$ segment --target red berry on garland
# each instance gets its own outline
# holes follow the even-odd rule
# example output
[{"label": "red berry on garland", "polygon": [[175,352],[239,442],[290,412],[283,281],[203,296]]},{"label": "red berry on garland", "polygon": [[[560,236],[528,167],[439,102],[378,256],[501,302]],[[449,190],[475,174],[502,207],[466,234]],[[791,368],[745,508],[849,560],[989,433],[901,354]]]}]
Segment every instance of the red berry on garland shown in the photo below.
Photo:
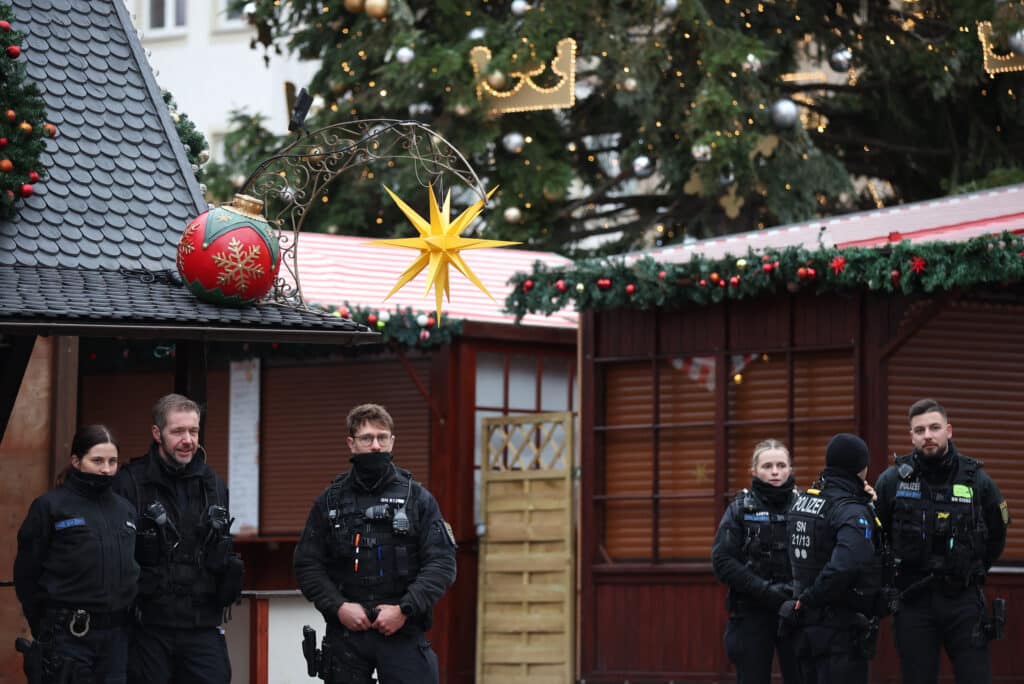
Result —
[{"label": "red berry on garland", "polygon": [[5,52],[10,59],[16,59],[20,56],[21,52],[21,48],[16,45],[11,45],[6,48]]},{"label": "red berry on garland", "polygon": [[378,319],[377,315],[370,313],[367,317],[367,323],[372,326],[376,324]]},{"label": "red berry on garland", "polygon": [[801,280],[807,279],[808,275],[808,269],[805,267],[799,267],[797,270],[797,277]]},{"label": "red berry on garland", "polygon": [[667,276],[667,271],[663,270],[658,273],[658,276],[659,280],[664,280]]},{"label": "red berry on garland", "polygon": [[911,269],[914,273],[919,274],[925,271],[927,263],[925,259],[919,256],[914,256],[911,260]]},{"label": "red berry on garland", "polygon": [[721,288],[725,288],[728,284],[726,279],[722,278],[718,281],[718,284]]},{"label": "red berry on garland", "polygon": [[893,269],[890,274],[892,282],[894,286],[898,286],[900,281],[901,273],[898,269]]},{"label": "red berry on garland", "polygon": [[46,135],[51,138],[56,137],[58,130],[55,124],[49,123],[44,123],[43,128]]},{"label": "red berry on garland", "polygon": [[345,308],[344,306],[337,310],[341,317],[346,318],[350,318],[350,311],[346,306]]},{"label": "red berry on garland", "polygon": [[845,270],[846,266],[846,261],[845,257],[841,256],[835,256],[830,262],[830,267],[833,271],[835,275],[839,275]]},{"label": "red berry on garland", "polygon": [[703,279],[700,279],[698,284],[699,284],[700,287],[706,287],[707,285],[707,280]]},{"label": "red berry on garland", "polygon": [[17,113],[12,109],[8,109],[5,113],[7,120],[12,123],[17,120]]},{"label": "red berry on garland", "polygon": [[567,286],[564,280],[560,279],[555,282],[555,287],[558,292],[563,293],[567,290]]},{"label": "red berry on garland", "polygon": [[740,284],[741,280],[739,276],[735,276],[730,277],[729,282],[729,284],[733,287],[738,287]]},{"label": "red berry on garland", "polygon": [[425,328],[420,331],[419,335],[419,339],[422,343],[428,341],[430,337],[430,333],[428,329]]},{"label": "red berry on garland", "polygon": [[767,274],[768,274],[772,273],[773,269],[773,267],[771,263],[763,263],[762,267],[762,271]]},{"label": "red berry on garland", "polygon": [[599,278],[596,282],[597,286],[601,289],[606,290],[611,287],[611,278]]},{"label": "red berry on garland", "polygon": [[34,193],[34,187],[30,184],[23,184],[20,189],[20,193],[23,198],[26,198],[30,196]]},{"label": "red berry on garland", "polygon": [[13,170],[14,166],[12,162],[8,159],[2,159],[0,162],[0,172],[5,173],[9,173]]},{"label": "red berry on garland", "polygon": [[0,137],[0,149],[3,149],[8,143],[8,139],[5,137]]},{"label": "red berry on garland", "polygon": [[528,279],[523,282],[522,288],[525,294],[531,291],[534,285],[534,281]]},{"label": "red berry on garland", "polygon": [[632,296],[635,292],[636,288],[635,284],[631,283],[630,283],[625,286],[625,291],[628,295]]},{"label": "red berry on garland", "polygon": [[11,32],[11,24],[5,20],[0,20],[0,30],[7,32]]},{"label": "red berry on garland", "polygon": [[427,318],[427,322],[426,327],[429,328],[434,326],[436,322],[436,319],[432,316],[428,316]]},{"label": "red berry on garland", "polygon": [[816,270],[812,267],[808,267],[807,270],[807,275],[808,279],[814,279],[816,276]]},{"label": "red berry on garland", "polygon": [[39,180],[39,174],[35,171],[30,171],[28,175],[29,181],[32,183],[37,183]]},{"label": "red berry on garland", "polygon": [[718,283],[720,278],[720,275],[716,272],[712,272],[709,276],[709,280],[713,283]]},{"label": "red berry on garland", "polygon": [[762,256],[762,263],[768,264],[771,260],[771,257],[767,254]]}]

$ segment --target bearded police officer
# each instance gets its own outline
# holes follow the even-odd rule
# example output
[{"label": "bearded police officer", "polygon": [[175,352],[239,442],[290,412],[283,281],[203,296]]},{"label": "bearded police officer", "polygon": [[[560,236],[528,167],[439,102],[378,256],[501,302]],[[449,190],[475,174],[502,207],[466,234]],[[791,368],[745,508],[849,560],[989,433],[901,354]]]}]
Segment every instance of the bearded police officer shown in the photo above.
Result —
[{"label": "bearded police officer", "polygon": [[393,419],[383,407],[375,404],[362,404],[348,414],[348,441],[353,469],[341,475],[316,499],[294,554],[294,570],[301,591],[323,615],[327,624],[322,651],[317,651],[312,633],[303,643],[310,676],[316,673],[329,684],[369,684],[374,668],[382,684],[436,684],[439,680],[437,659],[423,633],[431,626],[433,607],[456,577],[455,540],[432,495],[407,472],[391,464],[391,451],[395,441]]},{"label": "bearded police officer", "polygon": [[242,564],[232,550],[227,490],[221,478],[206,464],[205,452],[199,442],[200,408],[194,401],[176,393],[159,398],[153,409],[152,445],[147,455],[134,460],[118,472],[114,488],[133,503],[140,515],[135,557],[142,568],[135,611],[138,622],[132,634],[128,662],[128,684],[228,684],[232,676],[222,625],[224,609],[241,594]]},{"label": "bearded police officer", "polygon": [[876,551],[878,531],[865,480],[869,458],[868,446],[856,435],[841,433],[831,439],[826,450],[826,465],[819,482],[800,495],[788,513],[789,548],[797,599],[785,602],[780,610],[783,628],[796,631],[797,651],[805,682],[812,684],[865,684],[877,634],[876,604],[881,576],[879,555]]},{"label": "bearded police officer", "polygon": [[724,512],[712,549],[712,567],[717,578],[728,585],[727,605],[730,615],[724,638],[727,655],[736,668],[738,684],[771,684],[773,655],[777,651],[785,684],[798,684],[800,679],[792,640],[779,637],[777,611],[783,602],[792,597],[792,574],[788,555],[786,513],[797,496],[788,450],[780,441],[769,439],[756,444],[752,458],[752,486],[740,492]]},{"label": "bearded police officer", "polygon": [[988,641],[996,630],[987,615],[982,587],[987,571],[1002,553],[1010,520],[1007,505],[992,479],[982,469],[982,463],[959,453],[951,439],[953,433],[944,408],[933,399],[921,399],[909,409],[910,431],[914,452],[897,458],[895,464],[882,473],[876,484],[880,518],[891,539],[896,566],[896,583],[900,591],[900,608],[895,617],[895,634],[903,681],[910,684],[934,684],[938,678],[940,647],[944,647],[952,663],[957,684],[985,684],[992,681]]}]

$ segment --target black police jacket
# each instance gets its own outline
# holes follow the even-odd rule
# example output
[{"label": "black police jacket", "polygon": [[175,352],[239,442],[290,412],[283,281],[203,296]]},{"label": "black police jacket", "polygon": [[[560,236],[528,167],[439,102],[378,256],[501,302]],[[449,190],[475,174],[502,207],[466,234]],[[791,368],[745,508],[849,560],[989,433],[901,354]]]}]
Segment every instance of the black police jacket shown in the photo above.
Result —
[{"label": "black police jacket", "polygon": [[[390,473],[371,489],[365,488],[351,472],[339,476],[315,501],[294,554],[294,571],[300,589],[323,615],[328,624],[337,624],[337,611],[343,602],[357,602],[369,609],[381,604],[400,605],[408,623],[425,631],[431,626],[433,606],[456,578],[455,542],[433,496],[406,472],[389,465]],[[407,531],[396,533],[395,517],[401,508],[409,523]]]},{"label": "black police jacket", "polygon": [[788,510],[798,494],[791,481],[779,489],[778,495],[772,492],[772,500],[758,495],[759,481],[753,481],[750,489],[741,490],[727,508],[721,520],[712,548],[712,565],[715,576],[729,587],[727,603],[730,610],[742,610],[746,607],[769,610],[776,610],[782,598],[777,592],[768,591],[771,584],[789,584],[792,579],[788,551],[786,523]]},{"label": "black police jacket", "polygon": [[[180,470],[174,469],[161,458],[158,444],[154,442],[147,454],[122,467],[116,476],[115,489],[135,506],[139,519],[139,538],[135,554],[142,569],[136,606],[141,624],[174,627],[213,627],[223,622],[223,604],[217,595],[221,573],[208,567],[206,555],[211,543],[209,511],[211,505],[228,506],[228,493],[225,484],[206,463],[204,450],[199,449],[189,464]],[[166,509],[167,521],[159,526],[146,511],[156,501]]]},{"label": "black police jacket", "polygon": [[899,569],[897,584],[903,589],[931,573],[963,585],[983,581],[983,576],[1004,550],[1010,517],[1007,505],[994,481],[982,469],[983,463],[959,453],[951,440],[946,455],[935,459],[926,459],[916,452],[898,457],[895,464],[881,474],[876,483],[879,517],[889,537]]},{"label": "black police jacket", "polygon": [[18,533],[18,547],[14,565],[14,577],[16,593],[34,634],[38,635],[42,617],[47,609],[62,608],[83,609],[99,613],[111,613],[127,609],[135,598],[139,569],[134,557],[136,530],[136,512],[129,502],[114,493],[110,486],[95,486],[96,480],[71,469],[64,484],[34,500]]},{"label": "black police jacket", "polygon": [[879,531],[874,512],[870,506],[870,496],[863,491],[864,482],[857,477],[836,469],[826,468],[822,474],[822,481],[801,494],[789,510],[788,523],[790,559],[801,605],[812,609],[829,608],[838,613],[858,612],[870,615],[875,612],[881,585],[881,561]]}]

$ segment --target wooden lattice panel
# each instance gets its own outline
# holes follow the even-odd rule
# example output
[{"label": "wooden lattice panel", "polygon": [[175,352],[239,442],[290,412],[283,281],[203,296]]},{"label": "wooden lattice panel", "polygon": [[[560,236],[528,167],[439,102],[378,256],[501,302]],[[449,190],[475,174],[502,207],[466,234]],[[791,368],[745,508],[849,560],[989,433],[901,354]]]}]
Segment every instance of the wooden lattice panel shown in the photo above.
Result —
[{"label": "wooden lattice panel", "polygon": [[547,413],[534,415],[483,419],[482,435],[486,465],[482,472],[482,508],[486,531],[480,549],[476,681],[480,684],[569,684],[574,679],[575,630],[575,567],[572,484],[573,462],[573,419],[571,413]]}]

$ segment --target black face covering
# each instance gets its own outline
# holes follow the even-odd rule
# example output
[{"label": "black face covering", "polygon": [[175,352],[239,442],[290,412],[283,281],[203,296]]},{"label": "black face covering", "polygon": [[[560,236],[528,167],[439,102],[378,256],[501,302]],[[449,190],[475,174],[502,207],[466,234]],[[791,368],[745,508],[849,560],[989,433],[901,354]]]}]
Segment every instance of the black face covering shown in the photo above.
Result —
[{"label": "black face covering", "polygon": [[792,493],[795,483],[795,479],[792,474],[789,478],[778,486],[774,486],[755,477],[752,481],[752,489],[768,504],[774,506],[784,505],[790,502],[792,497]]},{"label": "black face covering", "polygon": [[97,495],[101,494],[109,489],[112,485],[115,476],[95,473],[89,473],[83,472],[77,469],[72,469],[69,475],[81,490]]},{"label": "black face covering", "polygon": [[353,464],[355,474],[362,484],[369,486],[376,485],[390,470],[392,456],[391,452],[366,452],[352,455],[350,460]]}]

